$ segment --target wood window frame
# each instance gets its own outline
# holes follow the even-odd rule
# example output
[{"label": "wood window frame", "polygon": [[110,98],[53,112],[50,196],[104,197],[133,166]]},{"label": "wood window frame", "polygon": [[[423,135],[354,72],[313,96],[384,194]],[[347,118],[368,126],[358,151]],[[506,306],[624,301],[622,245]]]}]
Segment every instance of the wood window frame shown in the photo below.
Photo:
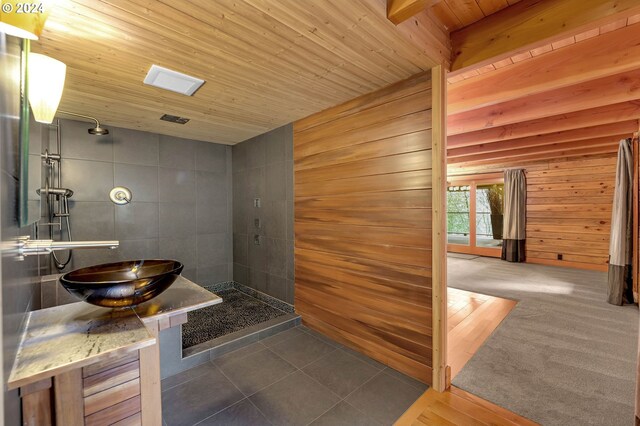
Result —
[{"label": "wood window frame", "polygon": [[469,245],[447,243],[447,252],[493,257],[499,258],[501,255],[501,248],[479,247],[476,246],[476,193],[478,185],[483,185],[500,183],[504,183],[503,173],[490,173],[492,174],[460,176],[448,177],[447,186],[470,186],[469,217]]}]

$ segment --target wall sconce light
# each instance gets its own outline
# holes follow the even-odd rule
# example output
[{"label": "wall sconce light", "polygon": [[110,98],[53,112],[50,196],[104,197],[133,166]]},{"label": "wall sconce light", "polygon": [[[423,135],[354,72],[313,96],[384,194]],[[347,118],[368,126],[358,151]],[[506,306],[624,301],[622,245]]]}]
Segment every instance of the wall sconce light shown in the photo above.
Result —
[{"label": "wall sconce light", "polygon": [[42,32],[50,11],[50,7],[52,0],[43,0],[36,2],[9,0],[2,0],[0,10],[0,31],[9,35],[32,40],[37,40]]},{"label": "wall sconce light", "polygon": [[56,113],[63,91],[66,73],[66,65],[58,60],[40,54],[30,53],[28,56],[28,95],[29,101],[35,120],[41,123],[51,124]]}]

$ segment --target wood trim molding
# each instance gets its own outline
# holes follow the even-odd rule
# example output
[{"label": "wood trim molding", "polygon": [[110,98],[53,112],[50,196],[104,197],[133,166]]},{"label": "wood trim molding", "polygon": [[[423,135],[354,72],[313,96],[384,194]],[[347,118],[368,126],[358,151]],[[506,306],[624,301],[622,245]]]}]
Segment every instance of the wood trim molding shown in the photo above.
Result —
[{"label": "wood trim molding", "polygon": [[452,33],[453,56],[452,74],[459,73],[470,67],[478,68],[522,52],[527,51],[600,26],[640,13],[640,3],[636,0],[523,0],[467,27]]},{"label": "wood trim molding", "polygon": [[447,177],[447,181],[450,183],[461,182],[477,181],[481,182],[490,181],[500,181],[503,177],[503,172],[488,172],[490,173],[485,173],[453,175]]},{"label": "wood trim molding", "polygon": [[602,272],[606,272],[608,269],[608,265],[597,265],[580,262],[576,262],[562,261],[550,259],[526,258],[526,263],[545,265],[552,266],[559,266],[571,268],[589,270]]},{"label": "wood trim molding", "polygon": [[433,389],[439,392],[445,391],[447,387],[447,269],[446,261],[447,257],[446,230],[446,187],[447,175],[446,152],[446,101],[447,89],[446,72],[443,65],[432,68],[432,183],[433,187],[432,194],[432,305],[433,317],[432,321],[433,335]]},{"label": "wood trim molding", "polygon": [[447,247],[448,252],[476,255],[487,257],[501,258],[501,248],[490,248],[474,247],[466,246],[458,244],[448,244]]}]

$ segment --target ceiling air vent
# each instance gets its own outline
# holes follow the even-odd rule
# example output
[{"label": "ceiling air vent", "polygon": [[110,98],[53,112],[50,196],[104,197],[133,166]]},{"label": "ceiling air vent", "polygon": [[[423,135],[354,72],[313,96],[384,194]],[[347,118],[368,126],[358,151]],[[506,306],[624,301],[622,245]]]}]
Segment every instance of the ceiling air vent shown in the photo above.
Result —
[{"label": "ceiling air vent", "polygon": [[162,67],[156,65],[152,65],[144,80],[145,84],[157,87],[190,96],[203,85],[204,80],[200,79],[181,73]]},{"label": "ceiling air vent", "polygon": [[190,119],[182,117],[171,115],[165,114],[160,117],[161,121],[162,120],[180,124],[185,124],[190,121]]}]

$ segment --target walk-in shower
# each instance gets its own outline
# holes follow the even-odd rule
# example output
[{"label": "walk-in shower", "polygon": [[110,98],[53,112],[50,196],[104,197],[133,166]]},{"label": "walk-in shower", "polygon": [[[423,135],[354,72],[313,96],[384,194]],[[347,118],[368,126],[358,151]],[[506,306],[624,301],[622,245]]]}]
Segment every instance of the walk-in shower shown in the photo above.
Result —
[{"label": "walk-in shower", "polygon": [[[49,125],[55,129],[56,151],[50,152],[51,146],[47,147],[41,155],[46,170],[42,189],[38,190],[39,195],[44,196],[45,204],[45,216],[46,222],[40,222],[38,227],[48,227],[48,238],[53,240],[57,228],[60,240],[72,241],[72,235],[69,202],[74,193],[71,189],[62,187],[61,147],[62,143],[62,127],[59,118],[55,124]],[[58,111],[63,114],[95,120],[96,126],[88,129],[88,133],[95,135],[105,135],[109,133],[108,129],[102,127],[96,118],[64,111]],[[55,266],[59,270],[63,269],[70,263],[73,251],[69,250],[65,259],[62,255],[50,252]]]}]

